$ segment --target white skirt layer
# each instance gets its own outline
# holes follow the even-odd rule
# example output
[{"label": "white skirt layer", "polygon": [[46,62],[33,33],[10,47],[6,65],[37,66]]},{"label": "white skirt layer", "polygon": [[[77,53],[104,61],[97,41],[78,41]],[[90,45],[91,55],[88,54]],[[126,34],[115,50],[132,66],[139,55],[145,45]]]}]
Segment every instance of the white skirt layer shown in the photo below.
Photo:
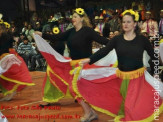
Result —
[{"label": "white skirt layer", "polygon": [[4,115],[0,112],[0,122],[8,122],[8,121]]},{"label": "white skirt layer", "polygon": [[[118,68],[107,67],[103,67],[105,68],[100,68],[88,69],[84,70],[84,68],[81,72],[80,77],[81,78],[85,79],[89,81],[102,78],[107,77],[108,77],[115,74],[116,73],[116,69]],[[146,71],[144,71],[145,79],[155,90],[156,91],[158,91],[161,97],[162,99],[163,97],[163,83],[157,79],[153,77]]]}]

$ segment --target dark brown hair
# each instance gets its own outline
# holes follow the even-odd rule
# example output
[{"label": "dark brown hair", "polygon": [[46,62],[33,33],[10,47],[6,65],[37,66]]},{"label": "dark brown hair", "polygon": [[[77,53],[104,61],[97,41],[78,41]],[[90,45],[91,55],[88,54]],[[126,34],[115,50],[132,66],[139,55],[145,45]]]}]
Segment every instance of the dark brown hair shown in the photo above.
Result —
[{"label": "dark brown hair", "polygon": [[[129,12],[126,13],[122,16],[125,17],[123,16],[127,15],[131,16],[134,22],[137,23],[135,28],[135,32],[136,34],[140,34],[140,29],[138,25],[137,21],[135,21],[135,16],[133,15]],[[124,18],[122,18],[122,19],[123,19]]]}]

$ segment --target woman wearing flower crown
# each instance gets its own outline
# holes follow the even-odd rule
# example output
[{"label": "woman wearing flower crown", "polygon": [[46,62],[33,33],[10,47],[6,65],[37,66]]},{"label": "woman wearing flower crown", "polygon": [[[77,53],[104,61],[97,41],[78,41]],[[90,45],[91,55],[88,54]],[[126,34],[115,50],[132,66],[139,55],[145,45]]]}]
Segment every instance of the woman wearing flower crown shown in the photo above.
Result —
[{"label": "woman wearing flower crown", "polygon": [[[4,93],[4,97],[0,99],[0,101],[7,100],[11,100],[14,95],[15,95],[17,91],[21,91],[24,87],[28,85],[29,86],[34,85],[34,83],[32,83],[32,80],[27,67],[22,58],[19,56],[18,55],[14,49],[11,49],[12,47],[13,42],[12,35],[9,31],[9,24],[5,22],[2,21],[2,23],[0,23],[0,60],[1,60],[5,57],[10,55],[11,54],[15,56],[22,62],[20,66],[16,65],[12,65],[7,71],[0,75],[0,90],[1,88],[3,95]],[[13,60],[14,62],[14,58],[13,56]]]},{"label": "woman wearing flower crown", "polygon": [[[70,57],[73,59],[71,60],[76,60],[84,58],[87,58],[92,55],[92,42],[95,41],[101,44],[107,45],[106,44],[108,43],[108,39],[105,39],[107,38],[101,36],[94,31],[91,24],[90,25],[90,21],[83,8],[78,8],[76,9],[75,10],[72,19],[72,21],[74,28],[67,30],[67,31],[60,34],[55,35],[51,35],[39,32],[35,32],[35,34],[41,35],[43,38],[47,39],[51,40],[50,39],[62,41],[67,41],[67,45],[70,51]],[[93,119],[97,118],[97,115],[93,112],[95,111],[91,110],[89,106],[81,99],[77,101],[83,106],[85,114],[83,118],[81,118],[81,121],[84,122],[89,120],[90,121]],[[91,118],[89,118],[90,116],[91,115]],[[46,99],[48,99],[47,97]],[[90,113],[91,111],[91,114]]]},{"label": "woman wearing flower crown", "polygon": [[95,41],[101,44],[102,44],[106,45],[108,41],[107,39],[103,37],[98,35],[92,28],[92,26],[88,17],[83,8],[78,8],[74,10],[74,15],[73,13],[72,21],[74,28],[71,29],[65,32],[59,34],[55,33],[55,35],[52,35],[45,33],[42,34],[41,32],[35,31],[35,34],[41,35],[43,38],[47,39],[51,40],[50,39],[62,41],[67,41],[68,48],[70,49],[70,55],[72,59],[78,59],[85,58],[89,57],[92,53],[92,45],[91,45],[93,41]]},{"label": "woman wearing flower crown", "polygon": [[[107,46],[103,48],[88,58],[81,61],[80,64],[84,65],[89,63],[90,64],[94,63],[109,53],[113,49],[115,49],[117,54],[118,60],[118,67],[113,75],[109,76],[111,78],[104,82],[108,89],[108,91],[105,91],[105,87],[103,85],[103,92],[107,92],[109,96],[105,96],[108,101],[102,101],[102,94],[99,98],[99,101],[97,97],[97,103],[91,101],[94,97],[93,92],[90,98],[85,97],[84,99],[94,106],[98,106],[100,108],[105,109],[101,111],[116,118],[115,121],[126,121],[149,122],[155,119],[158,119],[159,114],[163,111],[163,106],[161,96],[163,99],[163,84],[156,79],[158,74],[154,75],[157,76],[154,78],[148,73],[143,65],[143,53],[145,49],[150,57],[154,60],[154,51],[148,39],[138,33],[137,28],[137,22],[139,18],[138,14],[132,10],[127,10],[122,13],[122,25],[123,33],[118,36],[114,37],[107,45]],[[96,89],[98,92],[98,87],[103,84],[98,84]],[[100,100],[103,104],[97,104]],[[76,92],[81,94],[80,89]],[[78,84],[80,81],[82,85],[82,81],[78,80]]]}]

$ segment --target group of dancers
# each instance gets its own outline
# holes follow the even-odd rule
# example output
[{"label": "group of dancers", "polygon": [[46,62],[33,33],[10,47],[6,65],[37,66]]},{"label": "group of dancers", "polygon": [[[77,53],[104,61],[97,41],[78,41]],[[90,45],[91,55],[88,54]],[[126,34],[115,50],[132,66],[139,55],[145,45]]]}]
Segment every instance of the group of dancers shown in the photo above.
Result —
[{"label": "group of dancers", "polygon": [[[127,10],[122,13],[122,29],[123,31],[120,35],[116,36],[111,40],[109,40],[95,32],[91,26],[88,16],[82,8],[76,8],[72,17],[72,21],[74,28],[68,30],[62,33],[52,35],[35,31],[34,38],[39,50],[48,63],[46,75],[43,85],[43,100],[48,103],[52,102],[56,102],[69,94],[76,99],[83,109],[85,114],[80,119],[81,122],[89,122],[99,118],[95,110],[106,114],[115,117],[114,121],[136,121],[143,122],[152,121],[155,119],[155,115],[159,116],[163,110],[163,83],[151,76],[147,71],[143,63],[143,54],[145,50],[151,58],[149,62],[152,69],[154,66],[153,60],[155,60],[154,54],[154,50],[148,39],[140,34],[137,23],[139,17],[137,13],[132,10]],[[15,51],[11,49],[11,36],[4,24],[0,24],[0,35],[0,46],[2,50],[0,50],[0,69],[1,73],[0,78],[0,87],[4,95],[11,95],[4,98],[7,100],[12,96],[14,92],[22,90],[26,86],[34,85],[29,74],[27,67],[22,59]],[[54,50],[44,39],[51,39],[55,41],[66,41],[70,52],[70,58],[65,58]],[[115,60],[115,61],[105,64],[99,66],[96,62],[103,59],[106,55],[114,49],[118,58],[109,57],[105,58],[106,61]],[[92,42],[95,41],[106,46],[95,53],[92,55]],[[113,67],[116,60],[118,61],[118,67]],[[159,91],[156,95],[154,91]],[[157,104],[155,104],[156,98],[157,96]],[[152,76],[155,72],[152,70]],[[160,86],[156,88],[156,84]],[[157,108],[154,107],[157,105]]]}]

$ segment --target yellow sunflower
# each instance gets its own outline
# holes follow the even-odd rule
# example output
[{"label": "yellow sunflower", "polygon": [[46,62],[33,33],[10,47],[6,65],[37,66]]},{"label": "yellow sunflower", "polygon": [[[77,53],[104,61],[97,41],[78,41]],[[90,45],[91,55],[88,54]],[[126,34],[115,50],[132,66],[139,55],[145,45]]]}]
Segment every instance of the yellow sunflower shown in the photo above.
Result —
[{"label": "yellow sunflower", "polygon": [[6,27],[6,28],[10,28],[10,24],[6,22],[4,22],[4,23]]},{"label": "yellow sunflower", "polygon": [[54,27],[53,29],[53,33],[56,34],[58,34],[60,31],[58,27]]},{"label": "yellow sunflower", "polygon": [[80,15],[84,15],[84,9],[80,8],[76,8],[75,11],[76,13]]},{"label": "yellow sunflower", "polygon": [[0,18],[0,24],[4,23],[3,22],[2,18],[1,20]]}]

